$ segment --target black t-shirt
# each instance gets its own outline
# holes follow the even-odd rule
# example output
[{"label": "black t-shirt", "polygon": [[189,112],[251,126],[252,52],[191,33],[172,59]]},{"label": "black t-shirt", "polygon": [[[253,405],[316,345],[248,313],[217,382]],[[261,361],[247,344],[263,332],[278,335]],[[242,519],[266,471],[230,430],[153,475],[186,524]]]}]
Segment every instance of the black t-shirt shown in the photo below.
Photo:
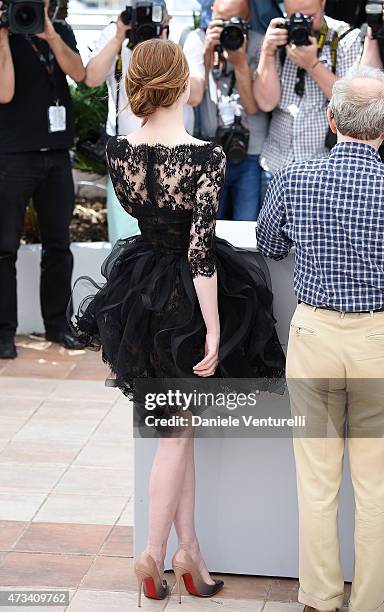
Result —
[{"label": "black t-shirt", "polygon": [[[49,58],[49,43],[33,36],[30,42],[25,36],[10,34],[9,38],[15,73],[15,93],[13,99],[8,104],[0,104],[0,153],[8,153],[34,151],[44,148],[57,149],[65,149],[73,146],[74,132],[74,118],[73,107],[66,77],[55,59],[53,59],[53,75],[59,104],[66,107],[66,130],[50,133],[48,129],[48,108],[56,102],[52,80],[31,43],[32,41],[46,58]],[[68,46],[74,51],[78,53],[76,41],[72,28],[64,21],[54,22],[54,28]]]}]

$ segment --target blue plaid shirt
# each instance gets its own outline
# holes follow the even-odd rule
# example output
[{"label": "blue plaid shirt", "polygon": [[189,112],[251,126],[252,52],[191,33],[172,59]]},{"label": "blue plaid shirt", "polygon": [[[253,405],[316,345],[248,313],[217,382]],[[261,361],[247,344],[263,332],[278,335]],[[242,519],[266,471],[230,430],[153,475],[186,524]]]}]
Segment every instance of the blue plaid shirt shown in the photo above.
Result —
[{"label": "blue plaid shirt", "polygon": [[296,251],[294,279],[294,288],[298,299],[311,305],[329,307],[339,311],[354,312],[373,310],[384,307],[384,165],[374,148],[364,143],[341,142],[334,147],[328,157],[305,162],[295,163],[278,171],[269,187],[264,204],[259,216],[257,229],[258,249],[266,256],[278,260],[287,256],[293,245]]}]

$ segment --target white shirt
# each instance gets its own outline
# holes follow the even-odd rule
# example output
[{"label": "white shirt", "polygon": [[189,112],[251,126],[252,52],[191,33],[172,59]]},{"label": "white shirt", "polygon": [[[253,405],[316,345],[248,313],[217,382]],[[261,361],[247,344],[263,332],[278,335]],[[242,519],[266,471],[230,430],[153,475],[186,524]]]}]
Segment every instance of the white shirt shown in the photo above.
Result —
[{"label": "white shirt", "polygon": [[[184,50],[189,65],[191,77],[205,78],[205,71],[203,53],[201,47],[202,43],[198,35],[192,30],[185,41]],[[116,135],[116,108],[117,86],[115,75],[115,61],[106,79],[109,95],[108,106],[107,133],[110,135]],[[128,101],[125,89],[125,76],[131,59],[132,51],[127,46],[128,41],[124,40],[122,48],[122,78],[119,85],[119,111],[126,106]],[[139,128],[142,120],[134,115],[128,106],[118,117],[118,130],[119,134],[128,134]],[[114,22],[105,27],[100,36],[90,57],[96,57],[107,43],[112,40],[116,33],[116,23]],[[186,105],[184,110],[185,126],[188,131],[192,134],[194,125],[194,116],[192,106]]]},{"label": "white shirt", "polygon": [[[204,38],[202,38],[196,30],[192,30],[185,40],[183,47],[183,50],[187,59],[190,71],[190,76],[205,80],[204,48]],[[189,105],[185,105],[184,110],[184,116],[185,126],[188,132],[192,135],[194,127],[194,115],[193,108]]]}]

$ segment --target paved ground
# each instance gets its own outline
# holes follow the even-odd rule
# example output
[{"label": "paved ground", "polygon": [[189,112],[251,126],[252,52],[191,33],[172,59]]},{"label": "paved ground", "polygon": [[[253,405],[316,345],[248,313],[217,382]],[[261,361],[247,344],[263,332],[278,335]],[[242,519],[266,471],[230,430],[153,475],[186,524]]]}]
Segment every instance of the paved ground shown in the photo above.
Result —
[{"label": "paved ground", "polygon": [[[34,337],[18,337],[19,358],[0,363],[0,590],[12,588],[40,589],[45,588],[70,590],[70,606],[51,608],[60,612],[128,612],[136,608],[136,585],[133,573],[132,544],[133,508],[133,444],[129,402],[116,390],[104,387],[107,370],[100,362],[100,354],[87,351],[68,351],[58,346]],[[181,612],[220,610],[224,612],[294,612],[303,610],[297,602],[297,580],[226,575],[226,587],[217,599],[201,600],[185,596]],[[165,602],[143,601],[143,611],[179,611],[177,597],[173,595]],[[1,607],[5,611],[44,611],[46,607],[13,607]],[[173,585],[173,573],[168,578]]]}]

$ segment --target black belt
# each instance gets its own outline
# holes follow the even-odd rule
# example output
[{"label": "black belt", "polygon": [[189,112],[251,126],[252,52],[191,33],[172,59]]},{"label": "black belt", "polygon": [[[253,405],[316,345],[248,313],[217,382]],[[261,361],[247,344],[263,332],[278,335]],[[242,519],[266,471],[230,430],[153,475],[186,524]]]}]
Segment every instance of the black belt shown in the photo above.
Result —
[{"label": "black belt", "polygon": [[368,314],[371,312],[377,313],[378,312],[384,312],[384,307],[383,307],[379,309],[374,309],[363,311],[340,311],[331,307],[325,306],[317,306],[309,304],[300,300],[298,300],[298,304],[302,303],[312,308],[322,309],[342,313],[340,312],[344,312],[348,314]]}]

